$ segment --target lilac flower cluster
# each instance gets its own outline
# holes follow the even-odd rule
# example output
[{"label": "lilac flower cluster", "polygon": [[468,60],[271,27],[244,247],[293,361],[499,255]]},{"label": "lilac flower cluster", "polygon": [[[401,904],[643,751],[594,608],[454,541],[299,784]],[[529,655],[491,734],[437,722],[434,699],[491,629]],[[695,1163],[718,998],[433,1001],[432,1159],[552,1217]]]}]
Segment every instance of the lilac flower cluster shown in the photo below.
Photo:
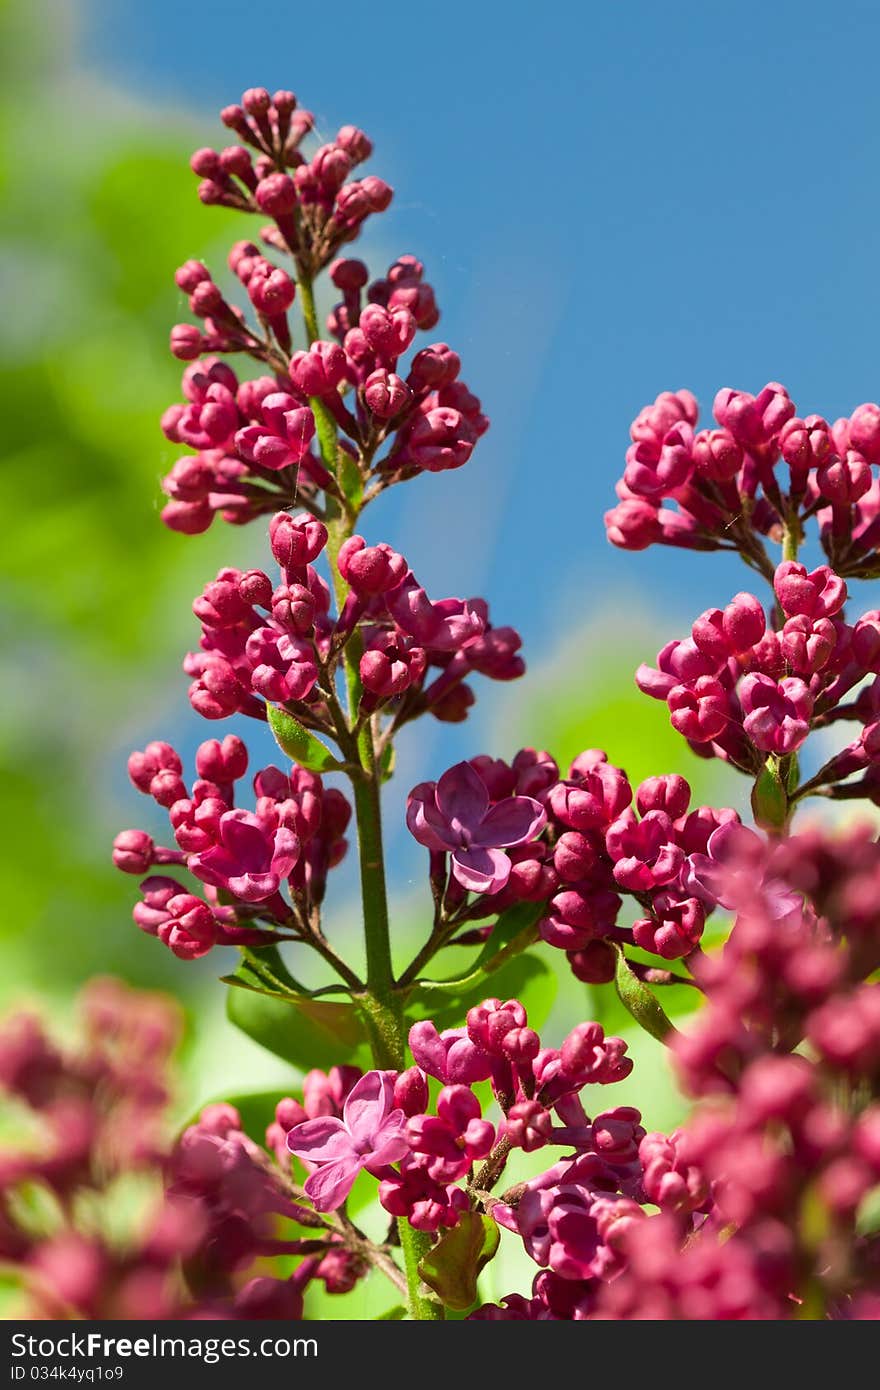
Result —
[{"label": "lilac flower cluster", "polygon": [[767,578],[772,571],[761,537],[780,540],[784,528],[800,533],[807,520],[817,517],[821,543],[831,566],[842,576],[870,577],[877,568],[877,548],[880,541],[880,481],[870,470],[880,464],[880,406],[868,403],[831,425],[817,414],[800,418],[784,386],[772,381],[756,395],[725,387],[714,397],[713,414],[717,427],[697,431],[698,405],[690,391],[664,392],[640,411],[631,427],[624,474],[617,486],[619,503],[604,517],[609,540],[626,550],[640,550],[656,543],[701,550],[734,550]]},{"label": "lilac flower cluster", "polygon": [[[539,934],[550,945],[565,951],[576,977],[594,985],[613,979],[618,946],[635,944],[668,960],[689,956],[698,946],[707,917],[719,903],[711,869],[739,815],[730,808],[690,807],[691,788],[681,775],[649,777],[633,792],[625,772],[611,765],[602,751],[588,750],[576,757],[564,779],[551,755],[525,748],[510,763],[482,756],[449,769],[437,783],[421,783],[409,795],[407,822],[414,837],[431,851],[430,872],[439,914],[435,930],[451,942],[473,943],[473,932],[456,935],[464,924],[490,916],[517,902],[535,902]],[[617,925],[625,896],[632,897],[639,915],[631,927]]]},{"label": "lilac flower cluster", "polygon": [[[248,760],[246,746],[234,735],[201,743],[196,754],[197,778],[188,789],[182,778],[182,759],[170,745],[156,741],[129,757],[129,774],[134,786],[167,810],[177,849],[158,846],[147,832],[127,829],[115,838],[113,855],[116,866],[128,874],[149,874],[140,885],[143,897],[133,910],[135,923],[184,960],[196,959],[217,946],[260,947],[290,937],[314,938],[328,871],[340,862],[346,851],[345,831],[352,811],[340,790],[325,786],[320,775],[295,766],[287,774],[270,765],[253,777],[254,810],[235,806],[235,784],[246,775]],[[191,893],[178,880],[165,874],[150,874],[151,867],[184,867],[200,881],[204,897]],[[281,892],[286,881],[291,901]]]}]

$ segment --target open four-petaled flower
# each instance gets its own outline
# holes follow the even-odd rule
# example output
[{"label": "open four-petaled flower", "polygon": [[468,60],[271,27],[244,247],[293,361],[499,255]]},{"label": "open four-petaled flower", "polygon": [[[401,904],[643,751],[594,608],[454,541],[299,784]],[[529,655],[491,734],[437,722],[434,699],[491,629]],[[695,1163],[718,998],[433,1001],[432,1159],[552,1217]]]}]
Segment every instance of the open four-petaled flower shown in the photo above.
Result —
[{"label": "open four-petaled flower", "polygon": [[286,1144],[290,1152],[314,1167],[305,1183],[305,1190],[318,1211],[336,1210],[345,1200],[362,1168],[377,1175],[381,1169],[403,1157],[410,1149],[405,1132],[406,1119],[402,1110],[394,1108],[394,1084],[386,1072],[370,1071],[357,1082],[344,1103],[342,1117],[324,1116],[308,1120],[289,1131]]},{"label": "open four-petaled flower", "polygon": [[524,844],[537,836],[546,824],[546,814],[539,802],[528,796],[510,796],[492,805],[486,785],[469,762],[461,762],[448,770],[437,783],[426,782],[418,785],[409,795],[407,809],[407,826],[416,839],[430,850],[452,852],[452,874],[462,886],[474,893],[497,893],[506,885],[512,863],[502,849]]}]

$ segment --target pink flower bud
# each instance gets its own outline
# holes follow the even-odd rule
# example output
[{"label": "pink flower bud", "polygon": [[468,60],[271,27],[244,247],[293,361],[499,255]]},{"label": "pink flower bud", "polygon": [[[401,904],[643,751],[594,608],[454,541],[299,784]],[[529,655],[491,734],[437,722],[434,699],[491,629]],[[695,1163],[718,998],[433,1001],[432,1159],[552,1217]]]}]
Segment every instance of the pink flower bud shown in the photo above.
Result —
[{"label": "pink flower bud", "polygon": [[820,566],[809,574],[804,565],[792,561],[785,561],[777,567],[774,582],[774,588],[781,607],[787,616],[803,615],[813,618],[833,616],[845,604],[847,593],[846,582],[827,566]]},{"label": "pink flower bud", "polygon": [[363,387],[364,401],[372,413],[381,419],[391,419],[402,411],[411,399],[410,389],[398,375],[383,368],[378,368],[369,375]]},{"label": "pink flower bud", "polygon": [[408,571],[407,561],[384,542],[370,547],[361,536],[356,535],[349,538],[340,549],[338,561],[340,574],[358,596],[368,597],[384,593],[401,583]]},{"label": "pink flower bud", "polygon": [[758,672],[745,677],[738,689],[744,715],[743,728],[755,746],[763,751],[782,754],[796,751],[808,736],[813,703],[808,687],[797,677],[787,677],[777,682]]},{"label": "pink flower bud", "polygon": [[128,771],[130,779],[138,790],[149,794],[152,781],[159,771],[166,769],[179,775],[182,770],[182,763],[178,754],[169,744],[159,741],[153,741],[142,751],[133,752],[128,759]]},{"label": "pink flower bud", "polygon": [[419,1067],[413,1066],[400,1073],[394,1083],[394,1109],[400,1109],[408,1117],[423,1113],[428,1109],[429,1095],[426,1077]]},{"label": "pink flower bud", "polygon": [[283,568],[292,570],[304,568],[308,564],[313,563],[327,544],[328,531],[322,522],[305,513],[293,516],[285,512],[279,512],[273,517],[269,527],[270,544],[274,558]]},{"label": "pink flower bud", "polygon": [[741,468],[743,460],[743,450],[728,430],[704,430],[695,435],[693,443],[693,462],[698,475],[716,482],[725,482],[733,479]]},{"label": "pink flower bud", "polygon": [[578,980],[590,984],[607,984],[615,978],[617,962],[617,952],[607,940],[597,939],[589,942],[579,950],[568,952],[567,957],[573,973]]},{"label": "pink flower bud", "polygon": [[880,465],[880,405],[869,403],[858,406],[849,419],[849,438],[853,449],[858,451],[870,464]]},{"label": "pink flower bud", "polygon": [[153,864],[155,847],[153,839],[143,831],[131,829],[120,832],[113,841],[113,862],[116,868],[126,873],[141,874],[146,873]]},{"label": "pink flower bud", "polygon": [[308,350],[294,353],[290,361],[289,374],[296,389],[306,396],[326,397],[336,390],[346,373],[347,365],[345,353],[338,344],[324,341],[316,341]]},{"label": "pink flower bud", "polygon": [[725,730],[731,718],[727,693],[717,680],[708,676],[701,676],[690,685],[677,685],[670,690],[667,699],[671,722],[675,729],[690,741],[699,743],[713,741]]},{"label": "pink flower bud", "polygon": [[458,377],[461,365],[459,356],[444,343],[439,343],[420,350],[413,358],[408,379],[409,384],[413,389],[438,388],[448,384]]},{"label": "pink flower bud", "polygon": [[837,504],[853,504],[869,491],[872,481],[871,468],[865,458],[859,453],[851,449],[842,457],[832,456],[819,466],[816,476],[816,484],[822,496]]},{"label": "pink flower bud", "polygon": [[203,337],[201,331],[194,325],[183,323],[174,326],[171,331],[169,341],[171,354],[176,358],[183,361],[192,361],[199,356],[203,348]]},{"label": "pink flower bud", "polygon": [[256,200],[261,210],[272,217],[283,216],[292,212],[297,202],[296,187],[293,180],[286,174],[278,172],[270,174],[258,183],[255,194]]},{"label": "pink flower bud", "polygon": [[577,831],[569,830],[560,835],[553,850],[553,864],[561,879],[568,883],[575,883],[588,875],[597,862],[597,849],[589,838]]},{"label": "pink flower bud", "polygon": [[201,744],[196,751],[195,764],[198,776],[216,784],[229,784],[244,777],[248,764],[248,753],[245,744],[236,736],[231,734],[225,736],[222,742],[216,739],[207,740]]},{"label": "pink flower bud", "polygon": [[640,784],[636,792],[636,805],[641,816],[651,811],[663,811],[672,821],[686,815],[691,795],[691,788],[684,778],[675,774],[650,777]]}]

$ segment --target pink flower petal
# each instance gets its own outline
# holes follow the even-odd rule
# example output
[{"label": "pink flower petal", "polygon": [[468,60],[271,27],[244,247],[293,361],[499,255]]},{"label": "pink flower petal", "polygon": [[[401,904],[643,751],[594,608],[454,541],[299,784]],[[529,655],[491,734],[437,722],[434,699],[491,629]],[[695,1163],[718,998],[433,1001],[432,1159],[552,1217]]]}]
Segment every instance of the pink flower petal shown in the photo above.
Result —
[{"label": "pink flower petal", "polygon": [[357,1156],[350,1134],[341,1120],[334,1116],[320,1116],[295,1126],[287,1135],[287,1148],[291,1153],[310,1162],[324,1162],[337,1161]]},{"label": "pink flower petal", "polygon": [[510,873],[511,861],[500,849],[488,848],[475,848],[466,850],[457,850],[452,857],[452,869],[454,877],[464,887],[473,892],[490,894],[498,892],[506,885]]},{"label": "pink flower petal", "polygon": [[362,1165],[359,1158],[353,1156],[348,1158],[323,1164],[305,1180],[304,1189],[318,1211],[336,1210],[346,1199],[357,1177]]},{"label": "pink flower petal", "polygon": [[343,1108],[343,1119],[355,1145],[359,1146],[369,1144],[380,1129],[393,1109],[393,1082],[386,1073],[374,1070],[365,1074],[356,1084],[348,1095]]},{"label": "pink flower petal", "polygon": [[528,842],[540,832],[546,823],[546,814],[540,803],[530,797],[517,796],[508,798],[492,807],[472,834],[472,842],[474,846],[489,848],[511,847]]},{"label": "pink flower petal", "polygon": [[485,784],[472,766],[466,762],[460,762],[444,773],[437,784],[436,801],[441,814],[450,821],[454,820],[465,826],[476,828],[485,816],[489,808],[489,795]]}]

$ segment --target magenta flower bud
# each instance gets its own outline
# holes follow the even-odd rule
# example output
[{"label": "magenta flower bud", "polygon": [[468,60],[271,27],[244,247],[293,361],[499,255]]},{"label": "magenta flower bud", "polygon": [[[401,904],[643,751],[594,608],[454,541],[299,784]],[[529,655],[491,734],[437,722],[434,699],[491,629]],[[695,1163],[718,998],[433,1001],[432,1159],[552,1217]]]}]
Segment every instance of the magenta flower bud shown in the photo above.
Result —
[{"label": "magenta flower bud", "polygon": [[429,1101],[429,1092],[425,1075],[416,1065],[400,1073],[394,1083],[394,1106],[402,1111],[408,1118],[426,1112]]},{"label": "magenta flower bud", "polygon": [[629,805],[632,799],[632,790],[624,772],[606,762],[602,753],[596,761],[587,766],[577,759],[571,769],[571,780],[559,783],[549,792],[549,808],[555,818],[568,828],[581,831],[603,829]]},{"label": "magenta flower bud", "polygon": [[415,390],[436,389],[453,382],[459,375],[461,364],[459,356],[446,343],[437,343],[420,350],[413,358],[407,383]]},{"label": "magenta flower bud", "polygon": [[683,850],[675,843],[672,821],[664,811],[648,811],[640,821],[629,807],[608,829],[605,836],[607,850],[614,864],[613,874],[616,882],[632,891],[648,892],[677,878],[684,860]]},{"label": "magenta flower bud", "polygon": [[395,361],[411,343],[416,331],[416,323],[409,311],[403,308],[388,310],[379,305],[370,304],[362,311],[359,321],[359,327],[371,350],[390,361]]},{"label": "magenta flower bud", "polygon": [[315,599],[310,590],[303,585],[295,583],[291,585],[280,585],[274,591],[271,602],[272,615],[276,622],[299,635],[304,635],[311,631],[314,624],[317,610]]},{"label": "magenta flower bud", "polygon": [[552,1113],[535,1100],[522,1100],[511,1106],[504,1121],[503,1132],[513,1147],[522,1148],[525,1153],[533,1152],[552,1141],[553,1127]]},{"label": "magenta flower bud", "polygon": [[486,1052],[472,1041],[464,1029],[448,1030],[439,1035],[433,1023],[424,1021],[412,1025],[409,1034],[409,1047],[416,1064],[422,1071],[446,1084],[471,1084],[476,1081],[488,1079],[492,1071],[492,1061]]},{"label": "magenta flower bud", "polygon": [[563,1076],[578,1085],[589,1084],[607,1084],[625,1077],[632,1069],[632,1061],[624,1056],[628,1046],[622,1039],[614,1037],[606,1038],[602,1026],[593,1022],[584,1022],[576,1027],[565,1040],[560,1051],[560,1060]]},{"label": "magenta flower bud", "polygon": [[133,919],[140,929],[153,936],[157,935],[159,926],[168,919],[167,904],[177,895],[182,895],[184,891],[181,884],[166,876],[152,875],[140,882],[140,888],[144,898],[133,907]]},{"label": "magenta flower bud", "polygon": [[723,632],[731,651],[736,654],[747,651],[758,643],[764,635],[766,628],[766,619],[762,605],[756,597],[746,592],[742,592],[737,594],[724,610],[722,622]]},{"label": "magenta flower bud", "polygon": [[361,187],[369,200],[370,210],[374,212],[381,212],[387,209],[393,197],[393,190],[388,184],[378,177],[368,175],[361,182]]},{"label": "magenta flower bud", "polygon": [[201,534],[208,530],[213,521],[215,514],[208,500],[201,502],[170,501],[161,511],[161,520],[168,528],[181,534],[192,535]]},{"label": "magenta flower bud", "polygon": [[203,337],[201,331],[194,325],[183,323],[174,326],[171,331],[169,340],[170,350],[174,357],[183,361],[191,361],[198,358],[203,349]]},{"label": "magenta flower bud", "polygon": [[362,261],[355,259],[337,259],[331,265],[329,269],[330,278],[335,286],[344,292],[357,292],[367,284],[369,277],[368,267]]},{"label": "magenta flower bud", "polygon": [[195,764],[199,777],[219,785],[232,783],[242,778],[246,774],[248,763],[248,753],[245,744],[235,735],[229,734],[221,741],[214,739],[203,742],[196,751]]},{"label": "magenta flower bud", "polygon": [[126,873],[141,874],[146,873],[154,862],[155,845],[153,839],[143,831],[133,829],[120,832],[115,838],[113,844],[113,862],[116,868]]},{"label": "magenta flower bud", "polygon": [[142,792],[149,794],[151,782],[158,772],[166,769],[179,775],[182,771],[182,761],[172,746],[162,741],[154,741],[149,743],[143,751],[132,752],[128,760],[128,770],[129,776],[135,787]]},{"label": "magenta flower bud", "polygon": [[285,512],[279,512],[272,519],[269,526],[269,537],[273,556],[281,567],[288,570],[298,570],[315,561],[327,544],[328,531],[322,522],[305,513],[293,516]]},{"label": "magenta flower bud", "polygon": [[816,474],[816,485],[822,496],[835,503],[851,505],[856,502],[868,492],[872,483],[871,467],[861,454],[850,449],[843,457],[833,456],[820,465]]},{"label": "magenta flower bud", "polygon": [[169,899],[166,905],[167,919],[159,925],[156,933],[160,941],[170,949],[179,959],[188,960],[198,959],[208,953],[217,942],[217,924],[212,912],[204,901],[190,894],[180,893]]},{"label": "magenta flower bud", "polygon": [[365,133],[354,125],[344,125],[337,134],[336,142],[350,157],[351,163],[355,164],[363,162],[369,158],[373,150],[373,145]]},{"label": "magenta flower bud", "polygon": [[849,437],[852,448],[860,453],[871,465],[880,465],[880,406],[871,402],[858,406],[849,419]]},{"label": "magenta flower bud", "polygon": [[191,258],[175,271],[175,281],[178,287],[186,293],[190,295],[201,282],[211,280],[210,272],[202,262]]},{"label": "magenta flower bud", "polygon": [[581,951],[596,937],[613,927],[621,905],[621,899],[617,894],[607,890],[582,891],[572,888],[555,894],[549,904],[548,915],[539,922],[539,934],[548,944],[566,951]]},{"label": "magenta flower bud", "polygon": [[518,1000],[509,1000],[503,1003],[498,998],[489,998],[469,1010],[466,1018],[468,1037],[490,1055],[503,1056],[502,1045],[505,1037],[513,1030],[524,1028],[528,1022],[525,1007]]},{"label": "magenta flower bud", "polygon": [[235,435],[235,445],[242,458],[266,468],[276,471],[298,462],[306,455],[315,432],[314,418],[310,409],[299,405],[294,397],[284,392],[274,392],[264,398],[260,410],[263,424],[252,424],[238,430]]},{"label": "magenta flower bud", "polygon": [[708,676],[701,676],[689,686],[677,685],[668,693],[667,702],[673,727],[690,741],[698,743],[713,741],[724,731],[730,721],[729,703],[727,693],[717,680]]},{"label": "magenta flower bud", "polygon": [[515,1067],[522,1068],[532,1062],[541,1050],[541,1039],[536,1031],[528,1027],[514,1027],[505,1033],[501,1042],[501,1050],[503,1054]]},{"label": "magenta flower bud", "polygon": [[701,1208],[708,1196],[708,1183],[698,1168],[685,1162],[680,1151],[681,1131],[668,1135],[653,1133],[646,1134],[639,1144],[639,1157],[642,1169],[644,1188],[649,1201],[666,1211],[688,1212]]},{"label": "magenta flower bud", "polygon": [[193,152],[189,160],[191,171],[198,176],[210,179],[219,175],[221,170],[218,152],[208,147],[202,147]]},{"label": "magenta flower bud", "polygon": [[553,851],[553,864],[560,878],[567,883],[574,883],[586,877],[595,866],[597,859],[597,850],[592,841],[578,831],[565,831],[558,839]]},{"label": "magenta flower bud", "polygon": [[738,473],[743,461],[743,450],[727,429],[701,431],[694,436],[692,453],[694,466],[697,474],[711,481],[724,482],[732,480]]},{"label": "magenta flower bud", "polygon": [[809,733],[813,702],[809,689],[800,678],[787,677],[777,682],[759,672],[745,676],[739,687],[739,695],[744,715],[743,728],[756,747],[763,751],[782,754],[796,751],[806,739]]},{"label": "magenta flower bud", "polygon": [[230,663],[218,657],[213,657],[204,664],[200,673],[189,688],[188,695],[193,708],[204,718],[213,719],[225,718],[241,709],[246,698],[246,693]]},{"label": "magenta flower bud", "polygon": [[270,174],[259,182],[255,191],[256,201],[261,210],[271,217],[283,216],[292,212],[297,202],[296,184],[287,174],[278,172]]},{"label": "magenta flower bud", "polygon": [[675,774],[651,777],[642,782],[636,792],[636,804],[639,814],[643,816],[652,811],[662,811],[672,820],[676,820],[686,814],[690,802],[691,788],[684,778]]},{"label": "magenta flower bud", "polygon": [[462,467],[468,460],[473,450],[474,443],[463,417],[459,411],[450,407],[437,407],[417,416],[408,440],[408,452],[414,464],[427,471],[436,472]]},{"label": "magenta flower bud", "polygon": [[713,412],[718,423],[729,431],[740,444],[746,448],[767,444],[795,414],[795,408],[784,387],[777,383],[769,383],[756,398],[745,392],[740,392],[725,388],[717,393],[713,407]]},{"label": "magenta flower bud", "polygon": [[656,505],[644,499],[634,497],[623,500],[614,508],[605,513],[604,522],[608,539],[613,545],[625,550],[640,551],[659,541],[662,533]]},{"label": "magenta flower bud", "polygon": [[268,262],[263,262],[248,279],[247,286],[248,295],[252,303],[259,313],[270,317],[286,313],[294,302],[296,288],[295,283],[283,268],[271,266]]},{"label": "magenta flower bud", "polygon": [[241,104],[248,115],[258,117],[267,115],[271,105],[271,97],[267,89],[262,87],[254,87],[246,90],[242,95]]},{"label": "magenta flower bud", "polygon": [[788,617],[802,614],[811,618],[830,617],[841,609],[847,598],[846,582],[827,566],[821,566],[809,573],[804,565],[791,561],[785,561],[777,567],[774,580],[774,589],[782,609]]},{"label": "magenta flower bud", "polygon": [[634,494],[656,500],[673,493],[688,481],[693,470],[693,430],[689,424],[682,422],[676,424],[665,434],[658,450],[656,443],[644,441],[632,444],[627,451],[627,461],[623,480],[625,485]]},{"label": "magenta flower bud", "polygon": [[829,424],[821,416],[812,415],[803,420],[795,417],[788,420],[781,430],[778,443],[783,457],[793,471],[803,474],[825,463],[834,451],[834,445]]},{"label": "magenta flower bud", "polygon": [[779,636],[780,646],[786,662],[792,672],[807,679],[826,665],[835,649],[837,638],[837,633],[833,622],[828,618],[810,619],[802,614],[787,620]]},{"label": "magenta flower bud", "polygon": [[167,807],[186,795],[186,788],[179,774],[169,768],[164,768],[159,770],[150,782],[150,794],[158,804]]},{"label": "magenta flower bud", "polygon": [[384,420],[393,418],[403,410],[412,398],[409,387],[398,375],[383,368],[378,368],[370,374],[364,384],[363,390],[364,400],[371,412],[379,418]]},{"label": "magenta flower bud", "polygon": [[401,694],[412,685],[417,685],[423,678],[427,664],[427,655],[423,649],[409,644],[405,638],[396,639],[393,634],[385,633],[372,640],[370,647],[361,658],[359,665],[361,681],[366,690],[380,698],[385,699]]},{"label": "magenta flower bud", "polygon": [[308,350],[294,353],[290,361],[289,374],[296,389],[306,396],[326,397],[335,391],[345,376],[347,365],[345,353],[338,344],[324,341],[316,341]]},{"label": "magenta flower bud", "polygon": [[702,935],[705,919],[705,912],[701,903],[695,898],[688,898],[680,902],[675,892],[656,894],[652,904],[654,916],[637,920],[633,925],[633,936],[636,945],[670,960],[688,955],[697,945]]},{"label": "magenta flower bud", "polygon": [[617,953],[612,945],[604,939],[595,939],[578,950],[567,952],[567,958],[575,978],[587,984],[607,984],[615,978],[617,962]]},{"label": "magenta flower bud", "polygon": [[386,592],[400,584],[408,570],[406,559],[384,543],[369,547],[363,537],[355,535],[347,540],[340,549],[338,563],[340,573],[353,591],[360,597],[372,597]]},{"label": "magenta flower bud", "polygon": [[317,182],[323,194],[332,197],[343,185],[353,165],[352,158],[345,149],[333,143],[319,147],[308,166],[309,173]]}]

